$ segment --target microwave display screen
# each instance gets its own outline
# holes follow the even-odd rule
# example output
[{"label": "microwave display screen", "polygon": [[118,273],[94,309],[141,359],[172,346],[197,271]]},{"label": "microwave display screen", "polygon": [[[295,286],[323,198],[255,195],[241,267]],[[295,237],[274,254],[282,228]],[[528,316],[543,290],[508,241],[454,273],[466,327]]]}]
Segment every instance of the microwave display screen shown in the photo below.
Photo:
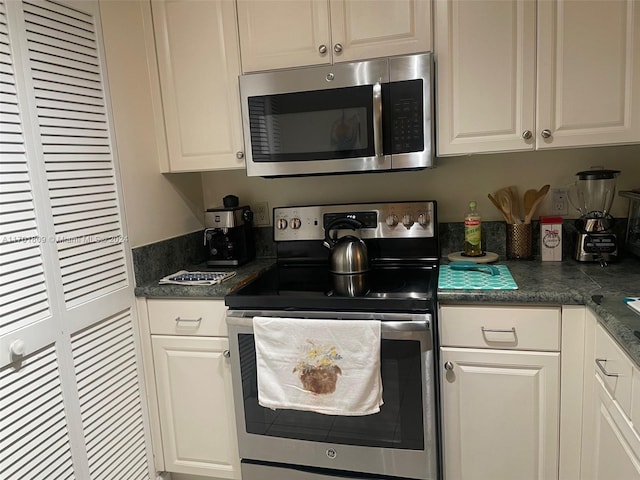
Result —
[{"label": "microwave display screen", "polygon": [[251,97],[248,101],[251,135],[253,162],[280,162],[364,157],[374,155],[373,128],[373,98],[371,85],[335,89]]}]

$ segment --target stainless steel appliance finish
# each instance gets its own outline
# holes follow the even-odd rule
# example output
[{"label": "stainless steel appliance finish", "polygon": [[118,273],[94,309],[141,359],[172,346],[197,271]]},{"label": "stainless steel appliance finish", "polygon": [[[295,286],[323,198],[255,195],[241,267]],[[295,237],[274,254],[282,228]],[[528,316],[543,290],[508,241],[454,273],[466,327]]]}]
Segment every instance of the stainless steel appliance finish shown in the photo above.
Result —
[{"label": "stainless steel appliance finish", "polygon": [[252,220],[250,210],[248,206],[236,207],[212,208],[205,211],[205,229],[218,229],[239,227]]},{"label": "stainless steel appliance finish", "polygon": [[[341,471],[356,472],[404,478],[437,480],[437,463],[436,426],[433,331],[432,314],[413,314],[329,312],[253,311],[231,311],[227,316],[232,364],[232,372],[240,456],[258,463],[271,462],[281,466],[294,465]],[[365,418],[326,416],[309,412],[285,412],[280,415],[269,410],[260,420],[270,422],[269,427],[259,433],[251,433],[247,423],[252,418],[247,410],[261,407],[247,398],[256,368],[248,360],[241,366],[242,351],[251,359],[250,345],[252,334],[252,320],[253,316],[268,316],[302,318],[345,319],[378,319],[382,321],[382,342],[395,342],[396,357],[382,358],[383,368],[392,369],[391,365],[407,355],[411,343],[415,344],[416,359],[411,364],[420,374],[411,378],[417,387],[420,408],[413,406],[415,413],[395,424],[383,418],[385,408],[392,409],[393,415],[401,416],[401,409],[411,402],[407,399],[382,408],[381,413]],[[393,436],[395,429],[410,428],[408,424],[421,427],[412,434],[424,434],[424,439],[413,439],[422,446],[410,448],[394,448],[393,443],[401,444],[401,440],[379,437],[376,429],[390,429],[383,434]],[[394,396],[409,392],[383,382],[385,391],[385,404],[394,402]],[[264,480],[268,478],[258,471],[255,477],[250,474],[256,467],[246,470],[243,465],[243,480]],[[304,429],[312,429],[330,440],[304,439]],[[309,478],[305,476],[292,476],[296,479]],[[348,439],[346,443],[339,443],[341,438]],[[296,421],[301,429],[296,431]],[[377,440],[380,445],[370,445]],[[252,399],[258,393],[253,391]]]},{"label": "stainless steel appliance finish", "polygon": [[[435,340],[436,298],[439,250],[435,201],[410,202],[283,207],[274,209],[274,236],[277,252],[277,264],[255,280],[224,298],[229,309],[227,315],[238,438],[244,480],[361,478],[374,479],[388,478],[438,480],[438,429],[436,399]],[[382,338],[380,359],[384,402],[379,413],[360,417],[324,415],[305,411],[267,409],[259,405],[252,320],[256,316],[288,317],[311,321],[315,319],[336,320],[376,319],[381,321]],[[342,223],[337,230],[338,237],[357,234],[367,244],[370,266],[366,279],[366,289],[356,292],[341,291],[331,278],[329,252],[323,244],[327,229]],[[356,232],[349,227],[349,221],[360,225]]]},{"label": "stainless steel appliance finish", "polygon": [[205,220],[204,243],[207,250],[207,266],[236,266],[244,264],[255,257],[255,245],[252,227],[253,214],[248,205],[228,208],[212,208],[205,211]]},{"label": "stainless steel appliance finish", "polygon": [[610,213],[610,209],[616,189],[616,178],[620,172],[617,170],[593,169],[576,173],[578,178],[573,188],[569,190],[569,201],[581,215],[576,221],[577,233],[576,237],[574,259],[583,262],[598,262],[603,266],[618,259],[618,242],[617,237],[612,228],[614,220]]},{"label": "stainless steel appliance finish", "polygon": [[[387,239],[428,238],[435,239],[437,235],[436,208],[435,202],[401,202],[337,205],[303,206],[282,207],[274,209],[274,240],[278,242],[325,239],[325,226],[337,219],[348,219],[360,221],[362,225],[358,230],[358,235],[363,239]],[[426,248],[418,258],[433,258],[434,252]],[[407,254],[398,253],[398,259]],[[342,230],[349,231],[348,227]]]},{"label": "stainless steel appliance finish", "polygon": [[633,191],[622,191],[618,194],[623,197],[629,198],[629,208],[625,248],[627,251],[640,257],[640,188]]},{"label": "stainless steel appliance finish", "polygon": [[241,105],[245,138],[247,176],[289,176],[415,169],[434,167],[433,124],[433,65],[431,53],[357,61],[356,62],[243,75],[240,79]]}]

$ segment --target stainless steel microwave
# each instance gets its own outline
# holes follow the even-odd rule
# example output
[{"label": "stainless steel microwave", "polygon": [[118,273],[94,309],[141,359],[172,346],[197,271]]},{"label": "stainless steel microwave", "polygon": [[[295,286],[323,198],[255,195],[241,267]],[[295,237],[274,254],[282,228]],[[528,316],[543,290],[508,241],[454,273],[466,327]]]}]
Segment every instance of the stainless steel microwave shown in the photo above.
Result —
[{"label": "stainless steel microwave", "polygon": [[388,171],[429,168],[434,166],[433,123],[433,61],[430,53],[424,53],[332,65],[309,67],[244,75],[240,76],[240,87],[245,144],[247,175],[266,177]]}]

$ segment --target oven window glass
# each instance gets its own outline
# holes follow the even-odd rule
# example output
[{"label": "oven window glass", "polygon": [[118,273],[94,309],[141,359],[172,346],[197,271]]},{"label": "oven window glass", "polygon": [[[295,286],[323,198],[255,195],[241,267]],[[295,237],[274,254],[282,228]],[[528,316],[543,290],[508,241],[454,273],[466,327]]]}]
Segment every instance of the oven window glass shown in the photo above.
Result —
[{"label": "oven window glass", "polygon": [[333,159],[338,158],[352,158],[374,155],[373,128],[373,94],[372,85],[363,86],[252,97],[248,98],[252,152],[253,162],[277,162]]},{"label": "oven window glass", "polygon": [[254,335],[241,333],[238,338],[240,351],[240,360],[243,390],[246,432],[252,434],[302,440],[375,447],[422,450],[424,446],[424,436],[422,390],[421,355],[419,341],[383,339],[381,345],[381,369],[384,402],[379,413],[365,416],[335,416],[295,410],[272,410],[259,406],[258,401]]}]

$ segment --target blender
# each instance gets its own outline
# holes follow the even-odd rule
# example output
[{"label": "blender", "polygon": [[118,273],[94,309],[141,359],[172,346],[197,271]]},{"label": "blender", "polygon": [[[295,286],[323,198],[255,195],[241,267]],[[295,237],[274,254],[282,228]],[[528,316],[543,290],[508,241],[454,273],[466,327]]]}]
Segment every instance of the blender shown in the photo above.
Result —
[{"label": "blender", "polygon": [[615,193],[616,185],[616,178],[621,171],[617,170],[593,169],[576,173],[577,179],[569,193],[568,197],[571,204],[579,212],[580,216],[575,223],[577,230],[575,250],[575,260],[583,262],[600,262],[601,266],[606,266],[608,262],[617,260],[618,252],[618,243],[616,234],[612,230],[614,219],[609,213]]}]

